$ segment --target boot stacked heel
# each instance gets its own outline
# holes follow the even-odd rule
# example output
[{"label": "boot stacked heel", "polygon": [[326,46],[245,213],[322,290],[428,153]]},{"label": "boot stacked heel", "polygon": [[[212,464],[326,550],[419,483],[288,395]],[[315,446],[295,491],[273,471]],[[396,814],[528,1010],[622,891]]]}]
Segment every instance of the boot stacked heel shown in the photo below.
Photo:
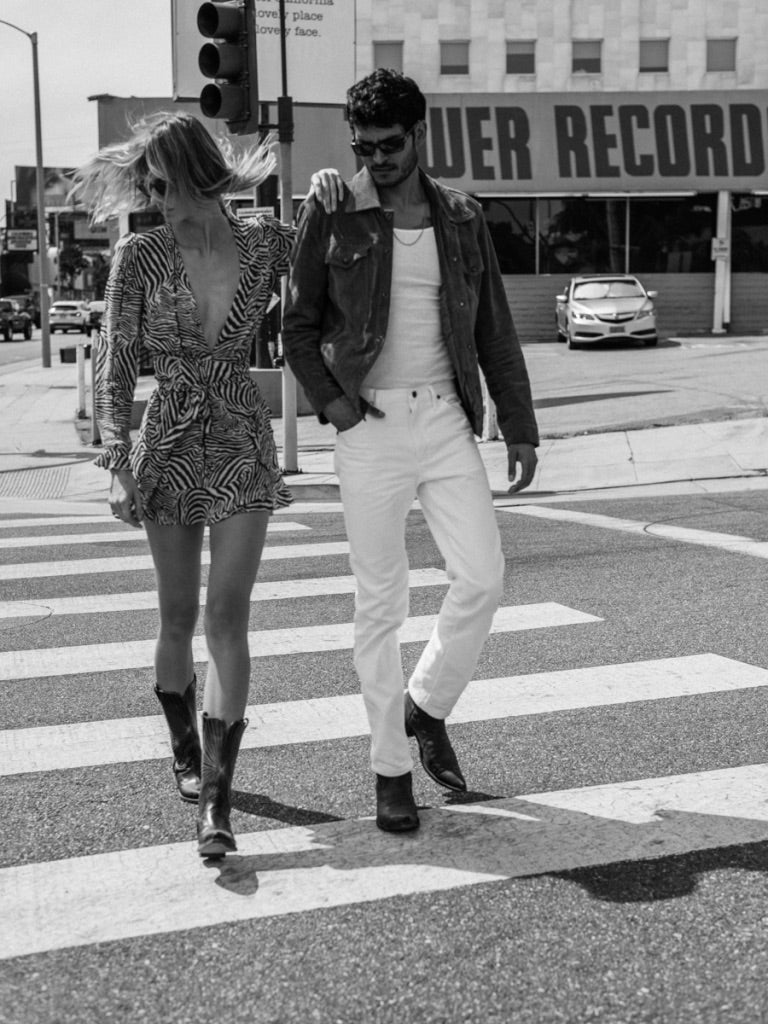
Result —
[{"label": "boot stacked heel", "polygon": [[174,757],[173,770],[179,795],[187,802],[198,802],[201,782],[201,748],[197,722],[196,695],[196,676],[192,681],[182,694],[166,691],[155,685],[154,690],[163,710],[169,728],[172,750]]},{"label": "boot stacked heel", "polygon": [[203,748],[202,779],[198,808],[197,831],[199,856],[207,858],[219,858],[237,849],[230,823],[232,777],[247,719],[237,721],[228,726],[223,720],[212,718],[203,713]]}]

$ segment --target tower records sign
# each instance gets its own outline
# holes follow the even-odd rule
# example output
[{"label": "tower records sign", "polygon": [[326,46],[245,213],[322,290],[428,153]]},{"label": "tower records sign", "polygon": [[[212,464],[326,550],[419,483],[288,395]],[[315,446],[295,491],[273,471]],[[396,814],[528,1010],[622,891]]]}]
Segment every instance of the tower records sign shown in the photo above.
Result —
[{"label": "tower records sign", "polygon": [[768,189],[768,91],[734,91],[730,92],[541,94],[434,95],[429,97],[427,171],[447,183],[468,191],[573,192]]}]

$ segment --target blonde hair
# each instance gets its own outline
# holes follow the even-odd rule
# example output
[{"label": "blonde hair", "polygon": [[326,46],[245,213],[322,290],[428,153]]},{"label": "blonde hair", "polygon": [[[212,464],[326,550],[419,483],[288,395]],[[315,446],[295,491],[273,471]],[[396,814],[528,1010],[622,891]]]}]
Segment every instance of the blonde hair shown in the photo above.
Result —
[{"label": "blonde hair", "polygon": [[250,189],[261,183],[273,171],[276,160],[271,148],[273,140],[271,136],[252,149],[236,154],[229,140],[215,140],[199,120],[186,113],[159,112],[136,122],[130,139],[103,148],[75,172],[71,197],[90,211],[92,222],[102,222],[115,215],[146,209],[154,205],[150,192],[151,181],[161,181],[197,199],[219,198],[223,195]]}]

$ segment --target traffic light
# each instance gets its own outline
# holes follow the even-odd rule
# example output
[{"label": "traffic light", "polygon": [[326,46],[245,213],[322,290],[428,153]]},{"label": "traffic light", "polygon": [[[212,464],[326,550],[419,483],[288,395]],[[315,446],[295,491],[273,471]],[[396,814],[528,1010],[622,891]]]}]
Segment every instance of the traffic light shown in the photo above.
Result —
[{"label": "traffic light", "polygon": [[202,74],[216,81],[203,87],[200,99],[201,112],[207,117],[224,119],[230,132],[238,135],[258,132],[258,89],[254,0],[224,0],[224,2],[206,2],[198,9],[197,24],[200,34],[214,41],[203,44],[197,61]]}]

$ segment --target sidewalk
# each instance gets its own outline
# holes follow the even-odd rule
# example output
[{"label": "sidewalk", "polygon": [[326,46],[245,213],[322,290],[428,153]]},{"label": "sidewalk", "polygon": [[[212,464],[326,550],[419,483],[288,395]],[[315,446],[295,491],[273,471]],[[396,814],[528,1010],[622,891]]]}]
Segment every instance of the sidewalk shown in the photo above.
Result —
[{"label": "sidewalk", "polygon": [[[768,488],[768,418],[730,420],[547,439],[544,416],[538,469],[530,489],[508,498],[506,449],[502,441],[480,442],[479,447],[494,495],[518,502],[565,501],[664,493],[690,493]],[[0,367],[0,513],[40,501],[42,512],[51,501],[79,504],[104,503],[108,476],[91,464],[97,450],[81,440],[81,433],[90,438],[89,420],[75,421],[78,401],[76,366],[68,364],[46,368],[28,363]],[[301,416],[298,421],[298,473],[286,476],[297,500],[336,500],[339,488],[333,470],[333,428],[320,426],[315,416]],[[283,423],[278,418],[272,426],[282,455]],[[152,381],[140,382],[145,391]]]}]

